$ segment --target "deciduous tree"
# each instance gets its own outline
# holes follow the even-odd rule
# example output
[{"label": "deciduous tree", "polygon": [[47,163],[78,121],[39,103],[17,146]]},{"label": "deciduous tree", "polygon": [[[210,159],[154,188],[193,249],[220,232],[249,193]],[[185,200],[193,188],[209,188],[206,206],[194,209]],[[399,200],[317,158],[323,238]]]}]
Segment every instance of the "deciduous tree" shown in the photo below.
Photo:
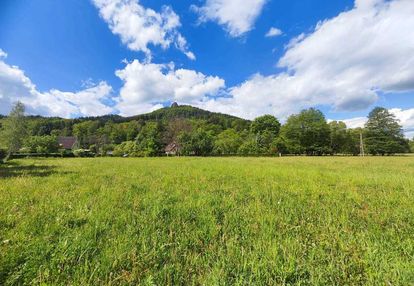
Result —
[{"label": "deciduous tree", "polygon": [[136,139],[136,144],[138,145],[138,149],[143,156],[156,156],[162,154],[162,146],[163,148],[161,133],[162,135],[162,129],[160,124],[156,122],[149,122],[143,126],[141,130]]},{"label": "deciduous tree", "polygon": [[341,121],[333,121],[329,123],[330,131],[330,147],[332,151],[333,154],[344,153],[345,153],[346,146],[347,142],[347,127],[345,123]]},{"label": "deciduous tree", "polygon": [[330,153],[330,129],[322,112],[313,108],[305,110],[296,115],[291,115],[282,129],[282,135],[287,141],[287,146],[290,153],[300,154],[305,153],[308,155],[320,155]]},{"label": "deciduous tree", "polygon": [[264,116],[257,117],[251,124],[251,132],[256,135],[261,134],[267,132],[271,134],[275,137],[279,134],[280,129],[281,125],[277,118],[271,115],[262,115]]},{"label": "deciduous tree", "polygon": [[25,107],[23,103],[17,102],[12,109],[9,115],[3,124],[2,138],[7,149],[7,154],[4,161],[7,161],[13,153],[17,152],[23,145],[23,143],[28,134],[27,129],[27,123],[25,115]]},{"label": "deciduous tree", "polygon": [[237,154],[237,152],[240,146],[243,142],[242,137],[233,129],[227,129],[219,134],[216,139],[214,143],[214,153],[220,155],[232,155]]},{"label": "deciduous tree", "polygon": [[181,151],[183,155],[187,155],[204,156],[210,155],[213,149],[213,137],[211,131],[207,131],[201,128],[199,128],[191,132],[184,132],[179,135],[178,140],[180,145],[182,149]]}]

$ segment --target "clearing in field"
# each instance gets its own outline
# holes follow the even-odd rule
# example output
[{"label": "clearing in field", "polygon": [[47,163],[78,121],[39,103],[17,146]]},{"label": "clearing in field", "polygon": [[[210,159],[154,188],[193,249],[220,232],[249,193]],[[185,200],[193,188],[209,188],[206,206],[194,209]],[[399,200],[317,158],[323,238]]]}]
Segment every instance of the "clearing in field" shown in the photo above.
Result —
[{"label": "clearing in field", "polygon": [[292,157],[288,158],[164,158],[120,159],[111,158],[18,160],[0,167],[0,284],[99,285],[103,284],[120,285],[131,284],[154,285],[247,285],[303,284],[320,285],[409,285],[414,283],[414,159],[409,157],[381,158],[314,158]]}]

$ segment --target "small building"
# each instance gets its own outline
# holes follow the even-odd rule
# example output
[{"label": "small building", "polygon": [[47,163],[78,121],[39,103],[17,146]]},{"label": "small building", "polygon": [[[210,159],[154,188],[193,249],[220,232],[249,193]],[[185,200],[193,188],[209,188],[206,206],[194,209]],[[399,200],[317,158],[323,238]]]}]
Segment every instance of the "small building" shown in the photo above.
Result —
[{"label": "small building", "polygon": [[173,142],[169,144],[165,147],[165,152],[167,156],[174,156],[179,155],[181,149],[178,143],[174,142]]},{"label": "small building", "polygon": [[59,148],[67,150],[71,150],[76,149],[78,145],[78,141],[76,137],[70,136],[59,136],[58,138],[58,142]]}]

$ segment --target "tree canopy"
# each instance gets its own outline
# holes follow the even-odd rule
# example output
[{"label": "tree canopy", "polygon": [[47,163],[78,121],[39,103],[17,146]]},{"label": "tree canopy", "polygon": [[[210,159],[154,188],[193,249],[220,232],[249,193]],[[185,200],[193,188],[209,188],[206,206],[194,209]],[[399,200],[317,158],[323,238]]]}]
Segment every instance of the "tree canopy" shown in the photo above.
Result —
[{"label": "tree canopy", "polygon": [[2,132],[1,137],[3,142],[7,149],[7,154],[4,161],[7,161],[13,153],[17,152],[23,145],[23,143],[28,133],[27,126],[27,122],[25,116],[25,107],[22,102],[17,102],[13,107],[9,115],[2,124]]},{"label": "tree canopy", "polygon": [[251,121],[223,114],[211,112],[189,106],[166,107],[148,114],[130,117],[123,117],[115,115],[72,119],[48,118],[37,116],[24,116],[24,106],[18,103],[9,116],[0,119],[1,135],[3,139],[0,143],[0,158],[2,153],[25,152],[45,153],[62,152],[56,144],[58,136],[73,136],[77,138],[77,145],[81,150],[73,153],[87,155],[144,156],[159,156],[165,154],[167,146],[175,146],[175,154],[200,156],[217,155],[258,155],[277,156],[285,154],[312,155],[324,155],[343,154],[358,155],[360,151],[360,136],[362,135],[366,151],[374,155],[392,154],[402,152],[408,152],[413,143],[404,138],[400,125],[393,115],[384,108],[375,108],[370,114],[365,128],[349,129],[343,121],[332,121],[328,123],[322,112],[313,108],[303,110],[299,113],[290,116],[282,126],[278,119],[271,115],[263,115]]},{"label": "tree canopy", "polygon": [[367,122],[365,125],[365,142],[368,152],[374,155],[378,154],[382,155],[389,154],[402,153],[407,152],[409,148],[408,143],[403,134],[402,128],[395,116],[386,109],[381,107],[376,107],[369,113]]},{"label": "tree canopy", "polygon": [[259,135],[267,132],[273,135],[273,136],[277,136],[279,133],[281,125],[277,118],[271,115],[263,115],[253,120],[250,127],[253,134]]},{"label": "tree canopy", "polygon": [[291,115],[282,129],[282,135],[287,141],[289,152],[295,154],[320,155],[330,153],[330,128],[322,112],[313,108],[312,108],[301,111],[298,115]]}]

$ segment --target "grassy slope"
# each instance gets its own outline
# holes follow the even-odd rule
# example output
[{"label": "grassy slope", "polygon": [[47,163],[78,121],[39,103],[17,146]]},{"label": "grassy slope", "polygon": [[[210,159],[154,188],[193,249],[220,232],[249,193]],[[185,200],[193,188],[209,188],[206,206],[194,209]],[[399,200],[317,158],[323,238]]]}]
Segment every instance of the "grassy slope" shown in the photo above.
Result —
[{"label": "grassy slope", "polygon": [[8,168],[0,167],[0,284],[42,283],[67,285],[94,284],[189,284],[313,284],[409,285],[414,282],[414,158],[293,158],[225,158],[81,159],[23,160]]}]

